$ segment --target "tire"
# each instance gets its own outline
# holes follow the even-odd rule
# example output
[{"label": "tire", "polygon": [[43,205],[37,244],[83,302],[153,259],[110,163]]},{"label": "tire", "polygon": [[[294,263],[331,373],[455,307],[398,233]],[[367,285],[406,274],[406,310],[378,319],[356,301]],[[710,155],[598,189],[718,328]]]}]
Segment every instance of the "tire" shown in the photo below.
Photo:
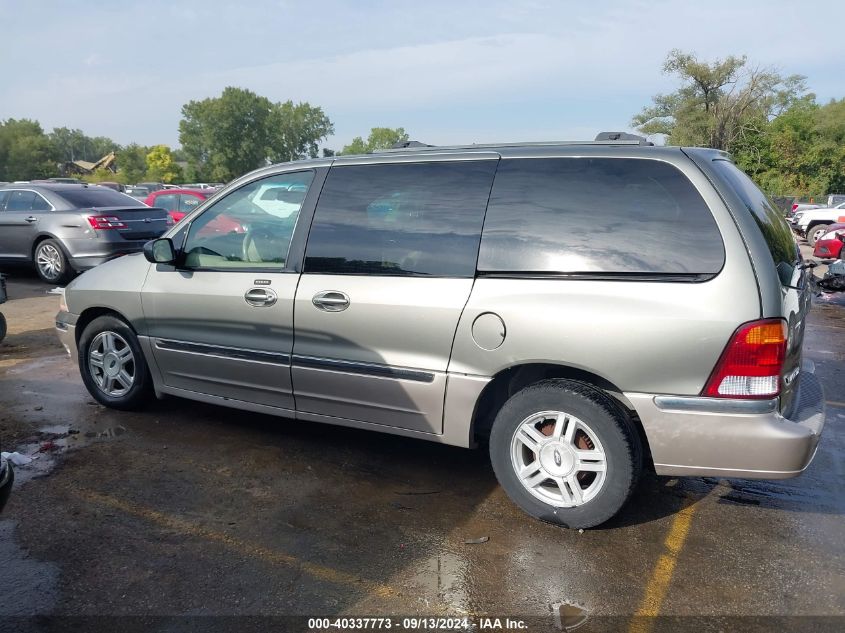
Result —
[{"label": "tire", "polygon": [[84,330],[79,341],[79,368],[84,384],[93,398],[105,406],[121,410],[136,410],[149,399],[152,383],[148,367],[134,332],[125,322],[114,316],[106,315],[94,319]]},{"label": "tire", "polygon": [[62,285],[68,282],[73,277],[73,272],[63,248],[57,240],[47,239],[37,244],[34,253],[34,261],[37,274],[46,283]]},{"label": "tire", "polygon": [[828,225],[818,224],[811,227],[807,229],[807,241],[810,246],[814,247],[816,242],[826,233],[828,232]]},{"label": "tire", "polygon": [[[492,465],[499,482],[513,502],[533,517],[569,528],[590,528],[609,520],[621,509],[636,485],[643,468],[643,452],[639,436],[630,419],[609,396],[586,384],[568,380],[554,379],[540,382],[523,389],[511,397],[500,410],[493,424],[489,446]],[[532,485],[524,484],[516,469],[524,466]],[[527,429],[528,425],[535,430],[536,436]],[[603,453],[604,471],[600,468]],[[543,441],[535,443],[535,436]],[[572,449],[582,451],[579,456]]]},{"label": "tire", "polygon": [[0,342],[3,341],[7,333],[7,324],[5,316],[0,312]]}]

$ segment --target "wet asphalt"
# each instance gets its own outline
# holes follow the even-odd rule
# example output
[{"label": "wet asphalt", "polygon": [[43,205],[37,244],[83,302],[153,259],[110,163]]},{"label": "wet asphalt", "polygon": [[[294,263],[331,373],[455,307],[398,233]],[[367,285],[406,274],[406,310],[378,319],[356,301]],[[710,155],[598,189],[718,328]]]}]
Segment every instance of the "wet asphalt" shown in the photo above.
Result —
[{"label": "wet asphalt", "polygon": [[[226,630],[310,630],[305,620],[267,619],[262,616],[461,616],[483,631],[482,617],[523,619],[528,630],[561,630],[555,617],[564,608],[563,626],[587,617],[583,630],[700,630],[845,629],[845,296],[818,299],[809,319],[804,348],[827,392],[827,422],[816,459],[800,478],[777,482],[647,476],[618,517],[600,528],[581,533],[539,523],[515,508],[497,485],[486,453],[368,432],[293,421],[170,398],[132,414],[105,409],[92,400],[52,331],[58,300],[29,272],[10,270],[9,302],[1,307],[11,331],[0,347],[0,440],[4,451],[18,450],[37,459],[17,469],[16,487],[0,521],[0,630],[55,629],[70,621],[87,630],[103,616],[133,616],[111,621],[105,628],[152,631],[205,630],[217,622]],[[261,616],[220,620],[197,616]]]}]

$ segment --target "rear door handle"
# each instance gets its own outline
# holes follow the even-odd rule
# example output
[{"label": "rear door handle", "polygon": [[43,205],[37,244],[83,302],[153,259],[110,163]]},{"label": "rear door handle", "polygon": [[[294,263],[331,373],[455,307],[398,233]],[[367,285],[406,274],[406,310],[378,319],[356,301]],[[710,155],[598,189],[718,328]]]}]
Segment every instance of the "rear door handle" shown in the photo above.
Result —
[{"label": "rear door handle", "polygon": [[349,298],[344,292],[328,290],[317,293],[312,299],[313,305],[319,309],[329,312],[339,312],[348,308],[350,304]]},{"label": "rear door handle", "polygon": [[25,221],[29,223],[37,222],[38,218],[34,216],[30,216],[26,218],[25,217]]},{"label": "rear door handle", "polygon": [[248,304],[255,307],[268,307],[274,305],[277,300],[277,294],[272,289],[266,288],[252,288],[246,292],[245,299]]}]

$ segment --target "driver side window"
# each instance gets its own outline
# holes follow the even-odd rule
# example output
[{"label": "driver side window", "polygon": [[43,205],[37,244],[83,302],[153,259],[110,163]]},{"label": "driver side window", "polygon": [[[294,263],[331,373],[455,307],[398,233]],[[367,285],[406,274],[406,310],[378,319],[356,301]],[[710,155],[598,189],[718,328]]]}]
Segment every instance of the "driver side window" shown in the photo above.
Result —
[{"label": "driver side window", "polygon": [[251,182],[230,193],[212,205],[192,221],[184,248],[184,267],[194,269],[234,270],[255,269],[284,269],[294,229],[306,194],[314,176],[313,170],[279,174]]}]

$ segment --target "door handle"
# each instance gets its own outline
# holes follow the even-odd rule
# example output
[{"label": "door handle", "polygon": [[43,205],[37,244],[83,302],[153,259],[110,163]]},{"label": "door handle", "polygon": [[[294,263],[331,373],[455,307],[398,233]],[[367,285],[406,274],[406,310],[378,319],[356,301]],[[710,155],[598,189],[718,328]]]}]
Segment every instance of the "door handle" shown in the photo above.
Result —
[{"label": "door handle", "polygon": [[28,216],[25,220],[26,222],[31,223],[35,222],[39,219],[37,217],[33,216]]},{"label": "door handle", "polygon": [[252,288],[246,292],[245,299],[248,304],[255,307],[268,307],[274,305],[277,300],[277,294],[272,289],[266,288]]},{"label": "door handle", "polygon": [[319,309],[329,312],[339,312],[348,308],[350,304],[349,298],[345,293],[338,291],[323,291],[316,294],[312,299],[313,305]]}]

